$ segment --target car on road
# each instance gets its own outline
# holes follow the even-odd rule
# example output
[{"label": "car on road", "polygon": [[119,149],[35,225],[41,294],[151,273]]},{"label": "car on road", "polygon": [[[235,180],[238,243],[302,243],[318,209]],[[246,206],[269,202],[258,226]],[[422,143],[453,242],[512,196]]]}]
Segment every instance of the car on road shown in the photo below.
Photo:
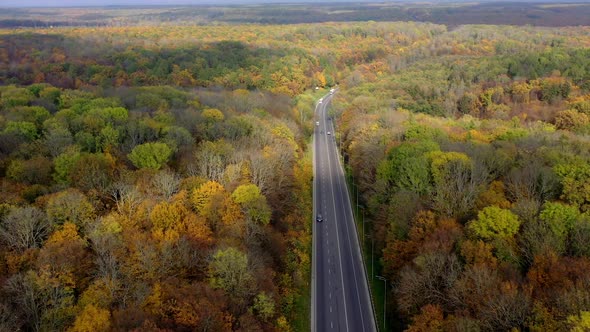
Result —
[{"label": "car on road", "polygon": [[319,103],[321,104],[323,100],[323,98],[320,98],[318,102]]},{"label": "car on road", "polygon": [[331,135],[331,132],[329,131],[328,130],[327,135]]},{"label": "car on road", "polygon": [[322,214],[318,214],[316,218],[316,221],[319,222],[323,222],[323,219],[321,215]]},{"label": "car on road", "polygon": [[320,124],[320,122],[318,121],[316,121],[316,126],[319,126]]}]

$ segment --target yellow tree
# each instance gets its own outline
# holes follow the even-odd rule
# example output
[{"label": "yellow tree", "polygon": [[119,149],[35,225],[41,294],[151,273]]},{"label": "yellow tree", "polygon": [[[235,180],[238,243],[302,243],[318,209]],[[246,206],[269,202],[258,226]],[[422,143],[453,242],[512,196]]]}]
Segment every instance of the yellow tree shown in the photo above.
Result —
[{"label": "yellow tree", "polygon": [[579,315],[574,315],[568,316],[567,320],[570,325],[571,331],[574,332],[580,332],[589,331],[590,329],[590,312],[588,311],[581,311]]},{"label": "yellow tree", "polygon": [[211,212],[210,210],[212,203],[213,199],[219,196],[224,194],[225,190],[223,186],[215,181],[208,181],[197,188],[193,190],[191,197],[191,202],[196,212],[201,215],[206,216]]},{"label": "yellow tree", "polygon": [[188,209],[185,204],[186,200],[186,192],[182,191],[173,198],[172,202],[162,202],[156,205],[152,210],[150,217],[152,222],[154,235],[158,238],[163,239],[176,239],[181,236],[186,236],[195,244],[199,247],[205,247],[213,244],[212,233],[206,222],[205,218],[196,214]]},{"label": "yellow tree", "polygon": [[64,224],[62,229],[55,232],[51,235],[39,253],[38,264],[40,267],[53,272],[58,276],[62,276],[66,278],[72,278],[77,288],[85,288],[90,267],[86,249],[87,245],[86,241],[79,236],[76,225],[68,222]]},{"label": "yellow tree", "polygon": [[90,304],[85,307],[81,313],[77,316],[73,326],[67,331],[72,332],[94,332],[109,331],[111,328],[110,314],[109,310],[105,309],[98,308],[91,304]]}]

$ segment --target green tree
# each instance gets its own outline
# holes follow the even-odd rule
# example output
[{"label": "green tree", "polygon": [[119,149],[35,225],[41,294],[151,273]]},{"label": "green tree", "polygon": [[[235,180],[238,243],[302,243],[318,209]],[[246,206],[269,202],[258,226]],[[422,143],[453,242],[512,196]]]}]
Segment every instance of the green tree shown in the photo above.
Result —
[{"label": "green tree", "polygon": [[263,320],[263,321],[267,321],[274,316],[275,308],[275,304],[273,298],[268,295],[263,292],[255,296],[254,301],[252,308],[255,314]]},{"label": "green tree", "polygon": [[405,142],[391,150],[386,160],[382,161],[378,168],[378,178],[385,180],[399,189],[405,189],[420,194],[424,194],[429,191],[430,186],[430,163],[425,157],[426,153],[440,150],[438,144],[429,140],[414,142]]},{"label": "green tree", "polygon": [[128,110],[122,107],[106,107],[108,108],[101,109],[100,112],[101,116],[109,123],[114,125],[115,124],[122,124],[126,121],[127,121],[129,114],[128,115]]},{"label": "green tree", "polygon": [[539,217],[543,221],[548,224],[550,230],[560,239],[564,241],[568,233],[574,226],[577,220],[580,216],[580,213],[577,207],[564,204],[557,202],[548,202],[544,204]]},{"label": "green tree", "polygon": [[[46,128],[44,136],[45,136],[45,144],[49,150],[52,157],[56,157],[65,151],[65,149],[73,143],[73,137],[70,131],[66,128],[60,124],[55,123],[55,125],[51,125]],[[46,120],[45,124],[49,124]]]},{"label": "green tree", "polygon": [[61,184],[67,184],[69,181],[69,177],[71,172],[81,156],[79,146],[71,146],[66,148],[64,152],[57,156],[54,160],[54,172],[53,177],[55,181]]},{"label": "green tree", "polygon": [[98,145],[102,151],[107,151],[113,147],[117,147],[119,142],[119,131],[114,128],[110,125],[108,125],[101,129],[99,137],[99,141]]},{"label": "green tree", "polygon": [[37,126],[40,127],[46,119],[50,117],[49,111],[43,107],[39,106],[20,106],[22,107],[17,107],[12,110],[9,114],[11,119],[18,121],[24,121],[28,122],[33,123]]},{"label": "green tree", "polygon": [[96,152],[97,150],[97,138],[91,133],[84,131],[80,131],[75,134],[74,139],[77,145],[80,146],[83,151],[88,152]]},{"label": "green tree", "polygon": [[503,239],[512,238],[518,231],[520,226],[520,222],[517,215],[516,215],[509,210],[500,208],[496,206],[489,206],[479,211],[477,219],[469,222],[467,226],[470,231],[476,236],[485,240]]},{"label": "green tree", "polygon": [[160,169],[168,160],[172,154],[172,151],[165,143],[156,142],[152,143],[147,143],[140,145],[136,146],[128,156],[131,162],[138,168]]},{"label": "green tree", "polygon": [[9,86],[4,88],[1,92],[2,95],[1,104],[4,108],[7,108],[17,106],[25,106],[29,104],[33,100],[35,96],[29,89],[21,88],[13,86]]},{"label": "green tree", "polygon": [[194,143],[194,139],[188,130],[182,127],[174,126],[171,126],[164,128],[163,132],[164,136],[163,141],[169,146],[174,148],[174,151],[178,151],[181,148],[188,147]]},{"label": "green tree", "polygon": [[244,184],[246,185],[241,185],[236,188],[232,194],[232,198],[234,199],[236,203],[243,204],[247,204],[252,202],[258,199],[262,196],[260,189],[256,185],[252,184]]},{"label": "green tree", "polygon": [[7,177],[19,182],[25,182],[31,184],[49,184],[51,177],[51,170],[52,164],[49,159],[41,156],[37,156],[28,160],[21,160],[17,159],[12,161],[6,171]]},{"label": "green tree", "polygon": [[33,122],[19,121],[8,121],[5,128],[2,133],[6,135],[13,135],[26,140],[30,141],[34,140],[39,137],[38,131],[36,126]]},{"label": "green tree", "polygon": [[237,187],[231,195],[235,202],[241,205],[246,215],[250,217],[250,220],[254,221],[260,224],[266,225],[270,222],[271,212],[270,208],[269,208],[265,197],[257,186],[253,184],[245,184]]},{"label": "green tree", "polygon": [[248,258],[246,254],[232,247],[222,250],[218,250],[213,256],[212,260],[209,265],[209,274],[211,285],[215,288],[222,288],[226,293],[237,297],[242,298],[248,295],[252,286],[253,277],[248,267]]},{"label": "green tree", "polygon": [[578,162],[580,163],[561,164],[554,167],[555,172],[560,178],[563,189],[562,190],[561,198],[579,207],[583,211],[590,209],[590,164],[583,162]]}]

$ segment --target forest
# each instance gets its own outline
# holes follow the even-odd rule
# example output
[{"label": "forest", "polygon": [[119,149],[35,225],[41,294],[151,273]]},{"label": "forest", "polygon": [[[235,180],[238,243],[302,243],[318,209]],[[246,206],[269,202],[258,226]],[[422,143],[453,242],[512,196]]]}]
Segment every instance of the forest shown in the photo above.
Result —
[{"label": "forest", "polygon": [[337,138],[370,235],[364,242],[364,258],[376,256],[374,269],[393,285],[384,291],[379,281],[371,279],[374,295],[387,298],[387,326],[398,331],[582,331],[590,326],[590,163],[590,27],[550,27],[470,25],[452,26],[413,22],[332,22],[313,24],[271,25],[246,24],[133,26],[51,27],[0,30],[0,330],[137,331],[308,331],[312,202],[312,171],[310,143],[315,100],[328,88],[339,85],[331,111],[337,126]]},{"label": "forest", "polygon": [[[437,36],[406,54],[360,66],[343,82],[347,85],[336,97],[334,115],[338,120],[341,147],[354,189],[358,188],[359,202],[372,238],[365,240],[365,258],[376,255],[375,271],[388,279],[392,286],[387,292],[388,325],[412,331],[584,331],[590,326],[590,282],[587,271],[590,261],[590,141],[590,58],[587,28],[548,29],[487,26],[465,26]],[[373,280],[375,293],[383,292],[383,281]]]},{"label": "forest", "polygon": [[189,25],[239,24],[252,23],[267,25],[336,22],[356,22],[377,21],[382,22],[407,21],[427,22],[452,26],[468,24],[488,24],[548,26],[552,27],[590,25],[590,4],[583,0],[555,1],[454,1],[423,2],[416,1],[394,2],[337,1],[274,3],[239,5],[224,2],[205,4],[166,6],[130,6],[42,8],[5,8],[0,14],[0,27],[6,28],[29,27],[100,26]]}]

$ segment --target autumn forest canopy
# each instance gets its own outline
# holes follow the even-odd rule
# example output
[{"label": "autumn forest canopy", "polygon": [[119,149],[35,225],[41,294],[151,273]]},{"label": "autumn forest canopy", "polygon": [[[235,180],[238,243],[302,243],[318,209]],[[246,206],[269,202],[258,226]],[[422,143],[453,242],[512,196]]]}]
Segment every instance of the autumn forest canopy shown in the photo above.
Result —
[{"label": "autumn forest canopy", "polygon": [[[437,6],[406,9],[404,17],[363,17],[292,22],[294,8],[245,9],[239,21],[239,7],[203,9],[203,17],[173,8],[63,8],[63,24],[50,24],[61,20],[59,9],[12,9],[13,23],[1,19],[0,40],[0,331],[73,331],[308,331],[309,327],[313,171],[310,140],[313,131],[315,101],[333,87],[338,86],[330,111],[348,177],[355,185],[370,237],[362,241],[365,258],[375,254],[375,272],[388,278],[393,286],[384,292],[379,281],[371,281],[374,295],[387,298],[387,326],[402,331],[582,331],[590,327],[590,26],[583,18],[564,25],[573,7],[582,14],[588,5],[523,5],[534,17],[517,22],[490,22],[479,20],[482,8],[445,9]],[[543,14],[553,17],[549,26],[532,26]],[[304,9],[320,15],[332,7],[324,5]],[[356,7],[350,11],[376,14]],[[267,21],[268,16],[288,21]]]}]

